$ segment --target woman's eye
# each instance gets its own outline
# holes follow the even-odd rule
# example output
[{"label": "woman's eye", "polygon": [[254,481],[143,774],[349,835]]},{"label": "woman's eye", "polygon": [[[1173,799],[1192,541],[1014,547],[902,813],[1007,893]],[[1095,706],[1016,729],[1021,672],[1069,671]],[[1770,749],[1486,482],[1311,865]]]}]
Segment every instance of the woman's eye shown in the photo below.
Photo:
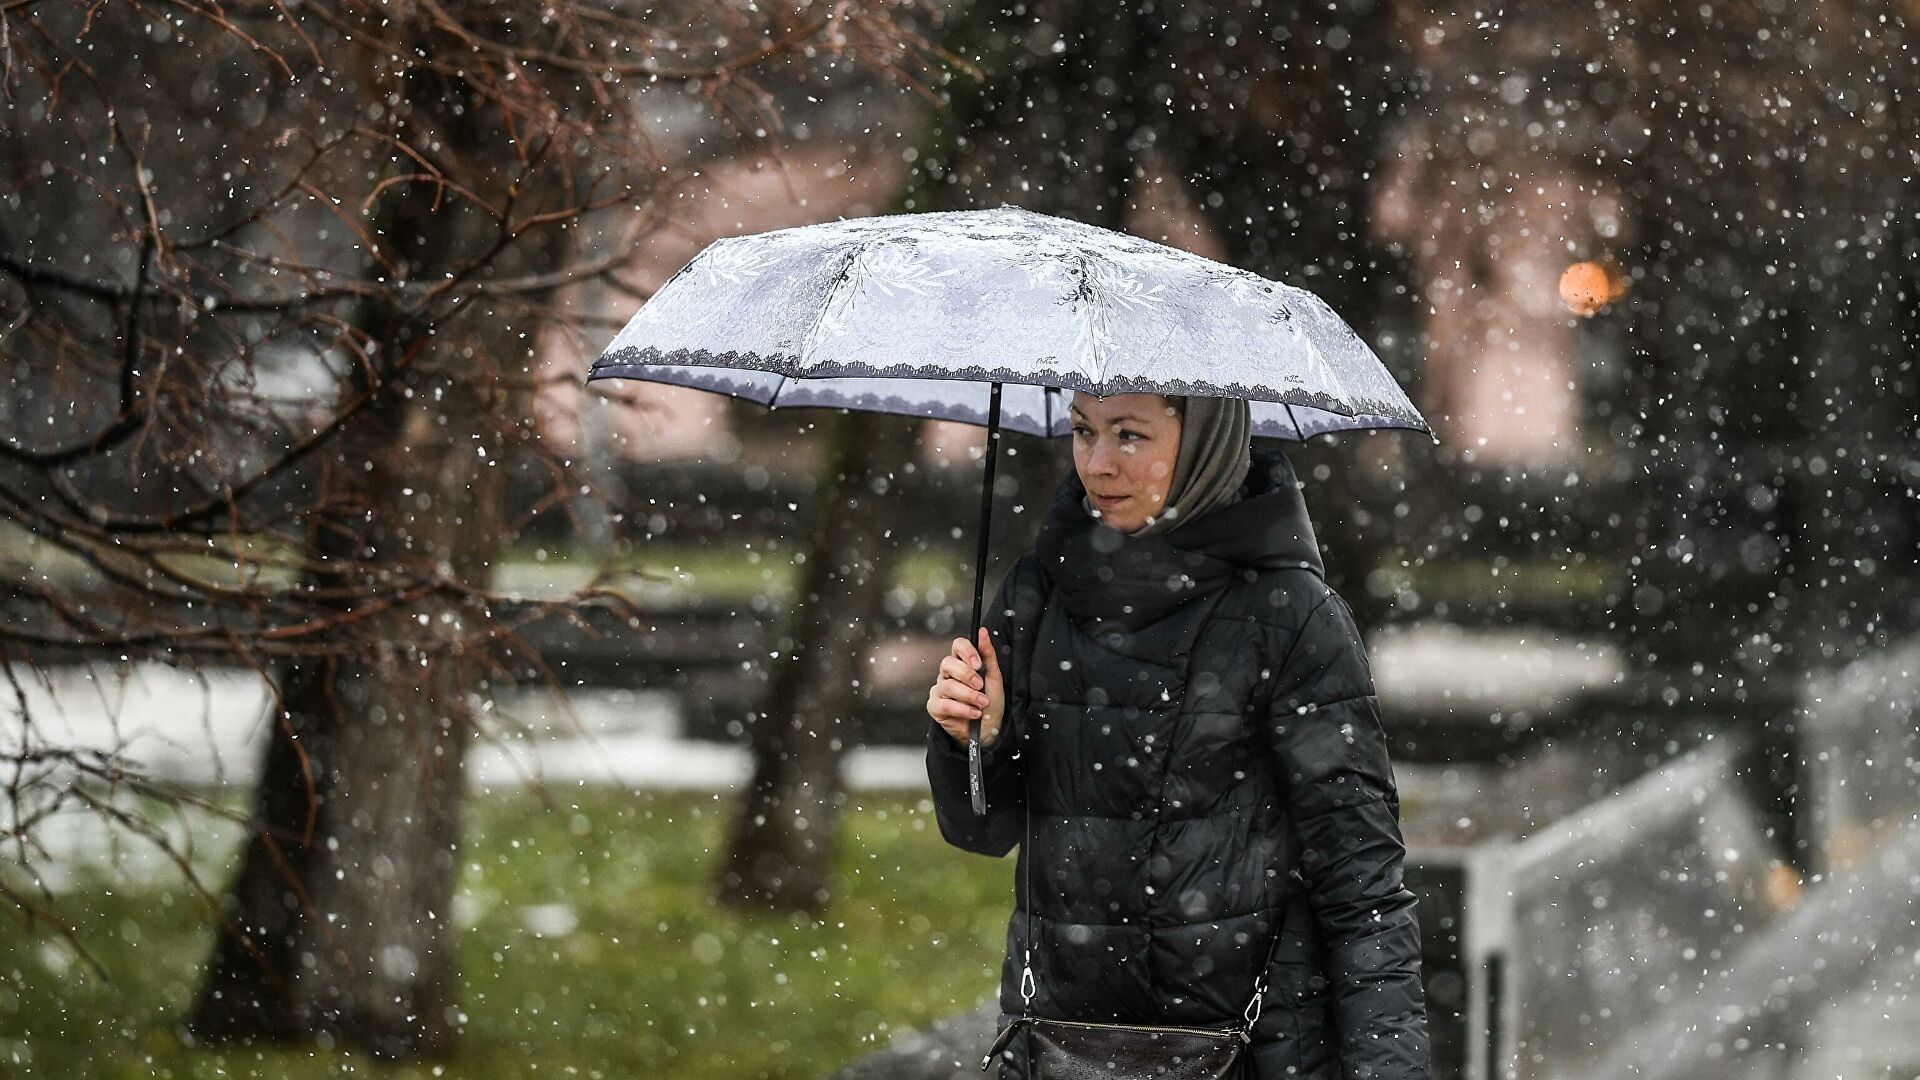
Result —
[{"label": "woman's eye", "polygon": [[1091,435],[1091,430],[1083,425],[1074,425],[1071,432],[1077,437],[1085,437]]},{"label": "woman's eye", "polygon": [[1143,433],[1123,429],[1119,432],[1119,436],[1124,440],[1130,441],[1145,438]]}]

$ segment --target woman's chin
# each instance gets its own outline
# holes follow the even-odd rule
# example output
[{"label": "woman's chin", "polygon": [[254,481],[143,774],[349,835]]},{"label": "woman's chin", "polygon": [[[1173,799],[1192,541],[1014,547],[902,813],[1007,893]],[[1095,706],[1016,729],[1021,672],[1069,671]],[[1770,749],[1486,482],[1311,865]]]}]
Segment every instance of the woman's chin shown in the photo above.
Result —
[{"label": "woman's chin", "polygon": [[1130,506],[1123,504],[1113,510],[1105,510],[1095,507],[1095,519],[1100,523],[1117,532],[1128,534],[1135,532],[1146,526],[1149,520],[1144,516],[1133,511]]}]

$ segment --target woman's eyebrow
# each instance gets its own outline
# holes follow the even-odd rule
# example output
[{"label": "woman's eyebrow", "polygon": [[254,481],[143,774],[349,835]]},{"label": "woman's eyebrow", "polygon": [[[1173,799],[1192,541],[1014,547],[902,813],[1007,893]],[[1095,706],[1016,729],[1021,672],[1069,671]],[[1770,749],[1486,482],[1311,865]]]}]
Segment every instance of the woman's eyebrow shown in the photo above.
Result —
[{"label": "woman's eyebrow", "polygon": [[[1128,414],[1122,414],[1112,417],[1108,417],[1106,423],[1117,424],[1125,422],[1140,422],[1143,418]],[[1077,407],[1070,406],[1070,411],[1081,419],[1091,423],[1092,421]]]}]

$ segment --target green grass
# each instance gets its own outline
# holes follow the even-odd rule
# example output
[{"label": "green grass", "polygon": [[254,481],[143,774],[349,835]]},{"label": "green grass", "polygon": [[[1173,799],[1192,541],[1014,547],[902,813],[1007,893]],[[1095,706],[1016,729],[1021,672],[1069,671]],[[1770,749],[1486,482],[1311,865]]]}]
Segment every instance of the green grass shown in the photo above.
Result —
[{"label": "green grass", "polygon": [[[456,1057],[429,1065],[393,1066],[351,1052],[276,1048],[190,1048],[175,1033],[174,1021],[189,1004],[211,940],[207,908],[189,888],[169,879],[133,886],[96,872],[81,875],[60,900],[82,939],[112,975],[110,984],[89,973],[53,935],[10,920],[0,932],[0,1077],[113,1078],[540,1077],[813,1078],[876,1048],[901,1026],[917,1026],[976,1005],[994,987],[1011,893],[1012,864],[963,854],[941,842],[928,805],[903,797],[867,798],[848,816],[837,869],[835,905],[825,918],[732,915],[711,903],[710,879],[732,798],[593,790],[558,794],[551,810],[529,794],[495,795],[472,803],[460,896],[463,1033]],[[565,935],[541,937],[528,927],[529,907],[567,904],[578,925]]]},{"label": "green grass", "polygon": [[1596,560],[1563,561],[1552,559],[1515,560],[1478,558],[1427,562],[1414,567],[1381,566],[1369,575],[1367,587],[1378,595],[1391,596],[1412,589],[1430,602],[1437,600],[1490,606],[1504,602],[1545,606],[1594,603],[1620,588],[1624,576],[1618,563]]}]

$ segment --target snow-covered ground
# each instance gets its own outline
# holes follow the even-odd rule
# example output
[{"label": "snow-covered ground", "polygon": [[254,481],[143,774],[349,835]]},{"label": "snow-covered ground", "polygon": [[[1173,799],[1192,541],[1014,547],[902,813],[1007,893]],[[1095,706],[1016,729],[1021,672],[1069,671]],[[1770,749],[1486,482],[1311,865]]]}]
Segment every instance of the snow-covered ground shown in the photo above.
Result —
[{"label": "snow-covered ground", "polygon": [[[237,668],[189,674],[157,664],[59,668],[42,681],[22,681],[36,744],[122,752],[128,762],[151,777],[194,787],[246,787],[256,780],[269,730],[268,696],[258,675]],[[721,790],[745,783],[749,763],[743,746],[680,738],[679,704],[671,693],[592,689],[575,692],[565,703],[547,691],[516,691],[482,704],[482,733],[469,761],[470,784],[477,790],[518,787],[532,782],[565,783],[584,782],[643,788]],[[908,747],[856,748],[846,768],[855,788],[896,788],[924,784],[921,751]],[[18,696],[10,694],[0,717],[0,744],[16,746],[24,728]]]}]

